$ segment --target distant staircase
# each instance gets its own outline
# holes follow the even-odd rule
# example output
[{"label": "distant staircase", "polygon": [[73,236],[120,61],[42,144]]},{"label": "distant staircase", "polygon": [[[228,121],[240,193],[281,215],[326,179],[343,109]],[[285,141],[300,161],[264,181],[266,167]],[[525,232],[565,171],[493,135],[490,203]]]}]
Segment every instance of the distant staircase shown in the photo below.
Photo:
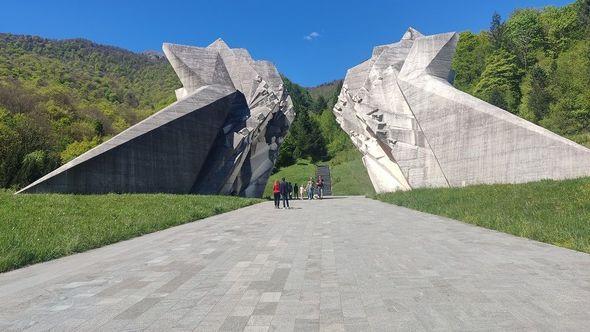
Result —
[{"label": "distant staircase", "polygon": [[324,196],[332,196],[331,179],[329,166],[321,165],[323,166],[317,166],[316,169],[316,179],[320,176],[323,178],[324,182],[324,191],[323,189]]}]

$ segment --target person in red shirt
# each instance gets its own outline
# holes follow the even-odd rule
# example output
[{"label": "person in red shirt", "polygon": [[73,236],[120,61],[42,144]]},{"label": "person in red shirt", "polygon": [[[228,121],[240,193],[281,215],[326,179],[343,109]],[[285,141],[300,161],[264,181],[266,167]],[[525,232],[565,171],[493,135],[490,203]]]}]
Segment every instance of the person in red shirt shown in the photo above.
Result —
[{"label": "person in red shirt", "polygon": [[279,206],[281,194],[280,193],[280,185],[278,180],[275,180],[273,186],[273,191],[275,208],[277,209],[281,208]]}]

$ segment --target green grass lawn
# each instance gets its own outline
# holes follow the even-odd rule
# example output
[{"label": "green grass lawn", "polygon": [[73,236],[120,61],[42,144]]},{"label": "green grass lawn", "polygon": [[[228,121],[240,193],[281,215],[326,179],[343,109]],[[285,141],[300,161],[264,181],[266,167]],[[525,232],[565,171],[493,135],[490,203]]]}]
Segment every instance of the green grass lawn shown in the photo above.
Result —
[{"label": "green grass lawn", "polygon": [[0,273],[30,264],[49,260],[113,243],[232,210],[260,202],[262,200],[234,197],[156,194],[112,195],[15,195],[10,191],[0,191]]},{"label": "green grass lawn", "polygon": [[590,178],[561,181],[545,181],[514,185],[485,185],[446,189],[419,189],[414,191],[377,195],[376,198],[382,201],[433,214],[444,216],[480,226],[583,252],[590,253]]}]

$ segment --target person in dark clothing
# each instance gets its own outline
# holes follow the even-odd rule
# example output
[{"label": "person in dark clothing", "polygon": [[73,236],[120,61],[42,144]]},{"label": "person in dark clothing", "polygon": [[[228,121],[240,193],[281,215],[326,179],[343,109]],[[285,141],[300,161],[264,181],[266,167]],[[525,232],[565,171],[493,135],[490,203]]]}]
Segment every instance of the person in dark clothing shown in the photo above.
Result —
[{"label": "person in dark clothing", "polygon": [[293,191],[293,187],[291,183],[291,182],[287,182],[288,197],[290,201],[291,200],[293,199],[292,193]]},{"label": "person in dark clothing", "polygon": [[319,199],[323,199],[323,195],[324,181],[322,177],[323,176],[318,176],[316,187],[317,189],[318,197]]},{"label": "person in dark clothing", "polygon": [[279,209],[280,207],[280,185],[278,180],[275,180],[273,186],[274,204],[276,209]]},{"label": "person in dark clothing", "polygon": [[294,199],[299,199],[299,188],[296,182],[293,186],[293,195]]},{"label": "person in dark clothing", "polygon": [[280,196],[281,194],[283,204],[283,208],[289,209],[289,198],[288,185],[284,178],[282,178],[282,180],[280,183],[279,187],[280,191]]}]

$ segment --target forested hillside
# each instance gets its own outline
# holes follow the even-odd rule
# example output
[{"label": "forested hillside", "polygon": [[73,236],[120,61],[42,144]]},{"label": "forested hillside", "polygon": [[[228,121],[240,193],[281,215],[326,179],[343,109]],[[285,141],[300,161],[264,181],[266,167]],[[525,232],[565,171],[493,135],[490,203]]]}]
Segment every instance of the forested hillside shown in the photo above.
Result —
[{"label": "forested hillside", "polygon": [[343,78],[338,80],[335,80],[330,82],[324,83],[314,87],[307,88],[312,98],[315,100],[322,98],[326,101],[331,100],[335,94],[337,95],[343,82]]},{"label": "forested hillside", "polygon": [[493,16],[490,29],[479,33],[465,32],[461,34],[453,64],[456,75],[454,85],[460,89],[580,143],[590,146],[590,0],[579,0],[572,4],[562,7],[547,7],[543,9],[523,9],[515,11],[505,22],[497,13]]},{"label": "forested hillside", "polygon": [[58,41],[29,36],[0,34],[0,187],[21,187],[61,164],[69,160],[174,101],[174,90],[181,85],[172,69],[165,59],[148,55],[142,55],[114,47],[99,45],[82,39]]}]

